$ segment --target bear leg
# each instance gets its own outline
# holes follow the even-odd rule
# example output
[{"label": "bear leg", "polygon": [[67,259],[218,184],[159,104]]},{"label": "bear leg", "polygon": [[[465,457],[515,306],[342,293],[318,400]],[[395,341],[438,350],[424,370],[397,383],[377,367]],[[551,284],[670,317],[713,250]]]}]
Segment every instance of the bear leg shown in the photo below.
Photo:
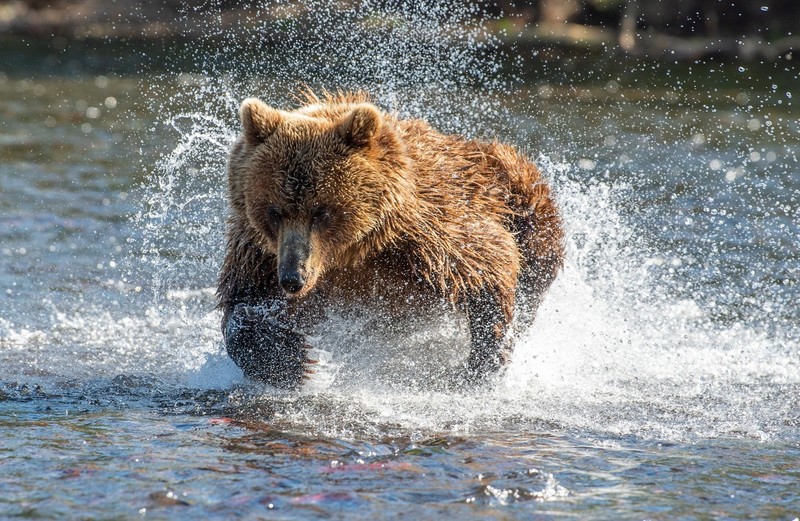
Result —
[{"label": "bear leg", "polygon": [[295,330],[279,302],[271,306],[253,306],[241,303],[234,306],[226,315],[223,325],[225,343],[228,354],[243,371],[246,376],[269,384],[279,388],[290,389],[299,387],[307,373],[313,372],[306,368],[312,361],[308,359],[307,352],[310,347],[306,342],[303,334]]},{"label": "bear leg", "polygon": [[513,302],[504,305],[498,297],[488,292],[483,292],[478,295],[472,296],[467,299],[467,310],[469,327],[471,338],[471,349],[467,359],[466,378],[468,382],[478,382],[486,380],[491,375],[496,373],[510,361],[512,350],[511,342],[508,334],[513,312]]}]

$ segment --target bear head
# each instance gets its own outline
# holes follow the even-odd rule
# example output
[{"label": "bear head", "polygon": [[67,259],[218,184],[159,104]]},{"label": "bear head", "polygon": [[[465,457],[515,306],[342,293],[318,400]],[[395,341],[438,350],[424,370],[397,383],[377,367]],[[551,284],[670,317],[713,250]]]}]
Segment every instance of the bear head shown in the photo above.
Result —
[{"label": "bear head", "polygon": [[359,262],[367,252],[374,252],[392,240],[389,225],[413,191],[402,142],[390,118],[370,103],[324,103],[310,104],[293,111],[277,110],[254,97],[242,102],[240,115],[243,131],[232,149],[228,165],[229,187],[234,218],[239,218],[257,240],[258,246],[274,256],[279,284],[288,297],[302,297],[312,290],[325,272],[334,267],[344,268]]}]

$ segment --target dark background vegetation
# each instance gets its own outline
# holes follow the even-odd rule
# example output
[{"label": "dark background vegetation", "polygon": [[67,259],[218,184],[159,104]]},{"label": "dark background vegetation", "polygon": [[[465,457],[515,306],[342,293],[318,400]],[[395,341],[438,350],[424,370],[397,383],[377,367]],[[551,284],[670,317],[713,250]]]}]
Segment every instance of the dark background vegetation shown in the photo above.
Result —
[{"label": "dark background vegetation", "polygon": [[[800,0],[481,0],[476,2],[476,16],[484,12],[491,17],[489,24],[508,45],[523,44],[529,46],[543,45],[577,49],[615,49],[622,53],[682,60],[700,59],[712,56],[741,60],[773,60],[790,58],[800,45]],[[234,25],[249,14],[265,15],[264,7],[272,3],[241,0],[222,0],[199,2],[168,0],[157,2],[142,0],[13,0],[0,2],[0,35],[32,37],[63,37],[71,39],[114,38],[142,39],[189,38],[204,30],[196,21],[211,12],[219,14],[219,23]],[[387,0],[385,4],[391,9],[403,4],[425,4],[419,0],[415,2]],[[353,5],[358,0],[341,0],[340,5]],[[293,11],[283,8],[282,16]]]}]

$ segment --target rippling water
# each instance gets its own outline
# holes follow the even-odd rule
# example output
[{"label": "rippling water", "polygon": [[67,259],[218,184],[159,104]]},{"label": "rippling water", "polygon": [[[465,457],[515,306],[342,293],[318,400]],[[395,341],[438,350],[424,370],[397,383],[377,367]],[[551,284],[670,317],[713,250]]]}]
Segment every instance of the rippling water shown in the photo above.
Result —
[{"label": "rippling water", "polygon": [[[429,10],[392,11],[368,31],[354,30],[364,14],[337,10],[321,0],[305,23],[282,21],[270,54],[262,48],[277,23],[264,12],[231,35],[208,18],[208,40],[171,48],[165,57],[154,47],[109,49],[92,43],[2,42],[11,66],[0,74],[0,447],[0,516],[207,518],[292,518],[528,518],[532,517],[792,519],[800,514],[800,310],[800,133],[796,60],[769,64],[654,64],[599,55],[559,59],[545,49],[500,50],[481,28],[463,28],[470,13],[428,4]],[[255,94],[284,107],[302,83],[317,88],[367,88],[385,108],[428,119],[444,130],[514,141],[536,159],[553,181],[568,228],[568,260],[531,330],[522,333],[512,366],[496,386],[473,393],[443,392],[429,381],[465,354],[465,334],[459,321],[445,321],[375,345],[362,342],[363,323],[332,317],[314,343],[321,370],[300,393],[283,393],[246,381],[224,354],[212,292],[222,252],[225,214],[224,159],[237,130],[235,112],[240,98]]]}]

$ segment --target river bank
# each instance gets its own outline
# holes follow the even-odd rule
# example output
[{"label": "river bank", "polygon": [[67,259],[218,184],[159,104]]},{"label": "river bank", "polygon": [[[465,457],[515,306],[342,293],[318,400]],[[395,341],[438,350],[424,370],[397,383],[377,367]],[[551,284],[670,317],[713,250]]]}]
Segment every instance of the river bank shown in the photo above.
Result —
[{"label": "river bank", "polygon": [[[626,11],[632,2],[619,2],[616,10],[603,17],[574,8],[570,11],[539,8],[524,9],[506,5],[506,11],[475,7],[472,18],[461,23],[481,25],[506,48],[614,54],[663,60],[692,61],[713,58],[738,61],[791,60],[800,48],[800,36],[790,30],[790,26],[775,28],[768,18],[747,17],[749,24],[728,28],[710,24],[711,13],[703,26],[691,31],[675,31],[674,27],[680,20],[665,19],[640,8],[632,15]],[[273,18],[277,28],[288,21],[303,23],[315,10],[315,3],[284,1],[265,6],[233,2],[195,7],[176,0],[153,3],[138,1],[123,4],[104,0],[85,0],[78,2],[53,2],[17,1],[0,4],[0,34],[31,38],[51,38],[55,46],[63,45],[64,40],[155,41],[204,38],[210,26],[217,30],[232,32]],[[373,16],[365,8],[363,24],[375,23]],[[423,7],[412,4],[397,11],[421,11]],[[342,2],[340,8],[353,10],[349,2]],[[625,16],[634,16],[636,23],[627,23]],[[371,2],[369,6],[382,6],[382,2]],[[271,36],[280,40],[279,31]],[[695,23],[688,17],[685,24]],[[537,2],[527,2],[536,7]]]}]

